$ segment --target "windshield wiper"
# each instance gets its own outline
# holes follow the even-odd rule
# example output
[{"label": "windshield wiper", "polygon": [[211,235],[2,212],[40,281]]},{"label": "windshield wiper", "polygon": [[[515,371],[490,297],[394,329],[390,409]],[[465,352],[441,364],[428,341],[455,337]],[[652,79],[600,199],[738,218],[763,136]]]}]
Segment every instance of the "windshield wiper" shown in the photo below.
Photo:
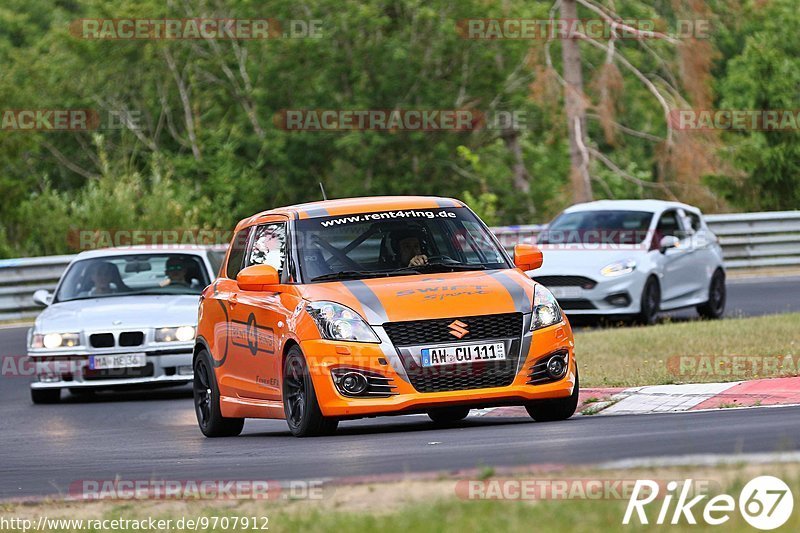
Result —
[{"label": "windshield wiper", "polygon": [[356,279],[367,277],[374,277],[384,275],[384,273],[372,271],[342,271],[322,275],[310,279],[311,282]]},{"label": "windshield wiper", "polygon": [[405,267],[390,271],[384,272],[388,275],[399,275],[406,274],[457,271],[486,270],[485,266],[481,264],[468,264],[457,262],[447,262],[445,263],[429,263],[422,265]]}]

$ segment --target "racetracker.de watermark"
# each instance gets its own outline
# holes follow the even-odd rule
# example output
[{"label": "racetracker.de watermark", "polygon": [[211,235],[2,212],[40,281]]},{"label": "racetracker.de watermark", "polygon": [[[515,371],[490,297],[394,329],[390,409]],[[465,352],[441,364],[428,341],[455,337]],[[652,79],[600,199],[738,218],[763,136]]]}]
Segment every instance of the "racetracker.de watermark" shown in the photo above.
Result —
[{"label": "racetracker.de watermark", "polygon": [[182,480],[117,479],[87,479],[77,480],[70,484],[67,499],[87,501],[110,500],[233,500],[243,499],[264,500],[301,500],[319,500],[323,498],[323,480],[295,480],[282,482],[265,480],[232,480],[210,479]]},{"label": "racetracker.de watermark", "polygon": [[686,355],[669,357],[666,361],[668,372],[674,376],[684,378],[711,377],[726,378],[774,377],[781,376],[794,376],[800,374],[800,355],[763,355],[759,356],[745,355]]},{"label": "racetracker.de watermark", "polygon": [[357,131],[372,131],[391,132],[395,131],[452,132],[469,132],[483,129],[494,130],[523,130],[529,128],[526,113],[522,111],[496,111],[488,112],[470,109],[284,109],[274,115],[273,122],[277,128],[288,131],[332,132]]},{"label": "racetracker.de watermark", "polygon": [[760,110],[744,109],[677,109],[671,111],[669,115],[669,123],[673,129],[685,131],[797,131],[800,127],[800,109],[764,109]]},{"label": "racetracker.de watermark", "polygon": [[[627,500],[635,493],[635,488],[639,480],[634,479],[596,478],[579,478],[539,479],[522,478],[518,479],[461,480],[456,483],[455,492],[459,498],[469,500]],[[707,492],[718,488],[718,483],[710,480],[695,480],[693,490],[699,493]],[[650,488],[651,493],[664,488],[671,482],[669,480],[656,481],[656,488]]]},{"label": "racetracker.de watermark", "polygon": [[141,112],[137,111],[115,112],[103,112],[93,109],[72,109],[64,108],[58,109],[33,108],[29,109],[0,109],[0,130],[5,131],[31,132],[36,131],[40,132],[61,131],[68,132],[127,129],[140,129],[141,121]]},{"label": "racetracker.de watermark", "polygon": [[82,251],[106,248],[127,248],[141,246],[151,246],[184,248],[189,247],[206,248],[204,247],[226,245],[232,240],[233,232],[229,230],[220,230],[181,228],[157,230],[137,229],[133,228],[127,229],[72,229],[67,232],[66,240],[70,248]]},{"label": "racetracker.de watermark", "polygon": [[563,40],[581,39],[608,40],[612,38],[626,40],[689,39],[709,39],[711,34],[711,21],[704,19],[682,19],[677,21],[674,30],[667,33],[659,31],[657,21],[652,19],[624,19],[612,20],[603,18],[571,19],[499,18],[470,18],[456,21],[456,31],[463,39],[478,40]]},{"label": "racetracker.de watermark", "polygon": [[113,19],[77,19],[70,24],[70,33],[77,38],[92,40],[254,40],[290,38],[323,38],[323,21],[318,19],[295,19],[282,21],[274,18],[241,19],[237,18],[168,18],[160,19],[138,18],[117,18]]}]

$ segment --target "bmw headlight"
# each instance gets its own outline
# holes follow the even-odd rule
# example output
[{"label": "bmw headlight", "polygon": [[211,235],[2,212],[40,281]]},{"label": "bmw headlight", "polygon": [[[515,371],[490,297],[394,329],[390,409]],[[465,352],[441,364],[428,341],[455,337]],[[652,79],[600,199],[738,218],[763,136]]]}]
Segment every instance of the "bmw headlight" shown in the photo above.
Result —
[{"label": "bmw headlight", "polygon": [[80,337],[79,333],[58,333],[38,334],[39,333],[32,335],[31,342],[31,348],[41,348],[54,349],[59,348],[74,347],[79,345]]},{"label": "bmw headlight", "polygon": [[180,326],[178,327],[166,327],[157,329],[155,333],[155,342],[187,342],[193,340],[195,337],[195,326]]},{"label": "bmw headlight", "polygon": [[316,323],[323,339],[358,342],[381,343],[372,329],[359,314],[347,307],[337,303],[321,301],[322,302],[312,302],[307,305],[307,311]]},{"label": "bmw headlight", "polygon": [[537,284],[535,290],[533,304],[533,313],[531,325],[531,331],[547,327],[561,322],[562,318],[561,309],[555,298],[549,290],[543,286]]},{"label": "bmw headlight", "polygon": [[632,259],[626,259],[628,260],[618,261],[610,264],[601,269],[601,275],[608,277],[614,277],[628,274],[634,271],[636,267],[636,261]]}]

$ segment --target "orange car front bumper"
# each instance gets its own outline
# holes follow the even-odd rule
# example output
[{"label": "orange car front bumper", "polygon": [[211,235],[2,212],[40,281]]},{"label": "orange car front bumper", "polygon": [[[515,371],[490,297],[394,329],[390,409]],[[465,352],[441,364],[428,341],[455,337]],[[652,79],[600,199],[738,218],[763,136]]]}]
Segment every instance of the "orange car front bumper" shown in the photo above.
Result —
[{"label": "orange car front bumper", "polygon": [[[439,407],[459,405],[475,407],[486,407],[500,405],[518,405],[528,401],[569,397],[575,384],[577,368],[573,350],[574,346],[571,329],[567,323],[536,331],[528,353],[520,356],[525,358],[510,386],[440,392],[419,392],[399,374],[377,344],[350,343],[322,340],[302,341],[301,346],[307,361],[319,404],[323,415],[332,417],[349,418],[417,412]],[[385,397],[348,397],[341,394],[334,383],[332,371],[338,368],[358,369],[390,379],[396,394]],[[533,364],[548,355],[560,351],[569,353],[569,367],[565,377],[557,381],[536,385],[527,384],[529,372]]]}]

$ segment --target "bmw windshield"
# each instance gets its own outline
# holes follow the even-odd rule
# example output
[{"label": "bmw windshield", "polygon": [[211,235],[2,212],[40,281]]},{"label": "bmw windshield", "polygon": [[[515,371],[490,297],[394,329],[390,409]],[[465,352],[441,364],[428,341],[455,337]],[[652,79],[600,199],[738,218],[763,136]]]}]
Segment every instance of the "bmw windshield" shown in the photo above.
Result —
[{"label": "bmw windshield", "polygon": [[209,281],[201,256],[186,254],[137,254],[135,255],[117,255],[80,260],[70,266],[59,288],[54,301],[61,302],[82,299],[132,295],[189,294],[200,294]]},{"label": "bmw windshield", "polygon": [[444,208],[440,209],[412,209],[296,220],[296,234],[298,254],[303,280],[312,282],[414,274],[509,268],[506,257],[484,225],[467,208]]}]

